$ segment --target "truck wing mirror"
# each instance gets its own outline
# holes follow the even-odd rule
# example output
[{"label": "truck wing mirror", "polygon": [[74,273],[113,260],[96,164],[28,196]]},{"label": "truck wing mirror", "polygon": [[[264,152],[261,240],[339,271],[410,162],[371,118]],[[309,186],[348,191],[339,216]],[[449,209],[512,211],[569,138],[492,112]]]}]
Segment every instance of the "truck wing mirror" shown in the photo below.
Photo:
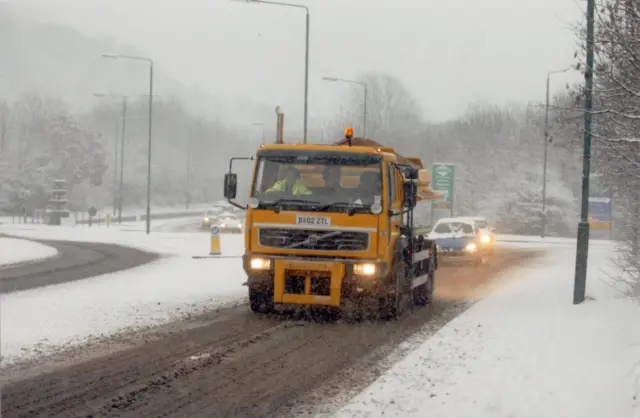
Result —
[{"label": "truck wing mirror", "polygon": [[404,194],[404,206],[408,208],[414,208],[417,203],[417,184],[413,181],[406,181],[403,188]]},{"label": "truck wing mirror", "polygon": [[235,199],[237,194],[237,174],[233,173],[227,173],[224,177],[224,197],[228,199]]}]

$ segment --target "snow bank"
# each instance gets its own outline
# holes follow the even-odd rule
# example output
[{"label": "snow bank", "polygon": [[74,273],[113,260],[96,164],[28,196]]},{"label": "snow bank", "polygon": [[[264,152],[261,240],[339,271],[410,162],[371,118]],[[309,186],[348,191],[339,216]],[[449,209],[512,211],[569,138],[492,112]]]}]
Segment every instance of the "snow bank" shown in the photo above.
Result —
[{"label": "snow bank", "polygon": [[572,306],[573,267],[574,253],[570,248],[550,252],[548,256],[523,269],[505,273],[504,280],[518,277],[518,281],[488,297],[454,320],[375,382],[337,413],[336,417],[441,417],[445,418],[492,417],[533,417],[628,418],[640,415],[640,384],[634,376],[640,376],[640,328],[637,321],[640,316],[640,307],[616,293],[606,281],[610,250],[594,246],[590,252],[588,292],[590,299],[582,305]]},{"label": "snow bank", "polygon": [[104,337],[126,329],[138,329],[167,322],[237,302],[246,297],[246,288],[241,285],[246,279],[239,257],[244,249],[242,235],[222,235],[223,259],[193,259],[192,255],[207,255],[209,248],[209,234],[197,233],[154,233],[147,235],[140,231],[130,231],[113,228],[84,228],[33,226],[23,229],[0,227],[0,231],[34,238],[117,243],[164,254],[160,260],[137,268],[70,283],[1,295],[0,306],[1,351],[5,365],[17,360],[54,352],[62,346],[79,344],[93,337]]},{"label": "snow bank", "polygon": [[58,253],[55,248],[42,244],[26,240],[0,237],[0,267],[18,263],[33,262],[43,260],[47,258],[55,257]]}]

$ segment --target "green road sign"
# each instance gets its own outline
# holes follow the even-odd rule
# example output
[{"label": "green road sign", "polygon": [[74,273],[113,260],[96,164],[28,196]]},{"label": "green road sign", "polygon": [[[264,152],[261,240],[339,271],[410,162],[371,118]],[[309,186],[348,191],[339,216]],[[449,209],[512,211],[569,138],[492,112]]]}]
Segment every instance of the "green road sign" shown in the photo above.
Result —
[{"label": "green road sign", "polygon": [[444,196],[439,201],[447,202],[452,206],[454,195],[455,165],[446,163],[433,163],[432,168],[432,189]]}]

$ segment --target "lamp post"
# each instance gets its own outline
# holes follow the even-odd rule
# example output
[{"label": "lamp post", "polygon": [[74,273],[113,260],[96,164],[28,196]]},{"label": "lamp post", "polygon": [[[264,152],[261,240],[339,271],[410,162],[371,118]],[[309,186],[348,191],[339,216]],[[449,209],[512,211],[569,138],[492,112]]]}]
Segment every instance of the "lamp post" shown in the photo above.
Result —
[{"label": "lamp post", "polygon": [[119,59],[126,59],[131,60],[144,61],[149,64],[149,93],[148,116],[148,152],[147,187],[147,197],[146,220],[146,233],[150,235],[151,207],[151,160],[152,142],[153,92],[153,70],[154,66],[153,62],[150,58],[134,56],[124,55],[106,53],[102,55],[104,58]]},{"label": "lamp post", "polygon": [[367,109],[368,85],[364,82],[354,80],[344,79],[332,77],[323,77],[323,80],[327,81],[338,82],[342,82],[354,84],[357,84],[363,87],[364,91],[364,109],[363,120],[363,137],[366,138],[367,130]]},{"label": "lamp post", "polygon": [[588,208],[590,180],[592,115],[593,101],[593,78],[594,56],[594,40],[595,0],[587,0],[586,60],[585,77],[584,130],[582,188],[580,221],[578,225],[573,303],[580,304],[585,300],[586,292],[586,280],[588,255],[589,235]]},{"label": "lamp post", "polygon": [[547,175],[548,145],[550,141],[549,134],[549,126],[550,78],[552,74],[564,73],[572,68],[566,68],[562,70],[551,71],[547,73],[546,82],[545,117],[544,140],[543,176],[542,193],[542,203],[541,226],[541,236],[543,239],[546,235],[547,218],[546,213],[546,197]]},{"label": "lamp post", "polygon": [[305,70],[304,93],[304,111],[303,134],[303,142],[307,144],[308,132],[308,90],[309,84],[308,80],[309,76],[309,49],[310,27],[310,16],[308,6],[290,3],[262,0],[234,0],[237,1],[241,1],[249,3],[256,3],[274,5],[286,7],[300,8],[305,10],[306,14],[306,24],[305,28],[306,33],[305,38]]}]

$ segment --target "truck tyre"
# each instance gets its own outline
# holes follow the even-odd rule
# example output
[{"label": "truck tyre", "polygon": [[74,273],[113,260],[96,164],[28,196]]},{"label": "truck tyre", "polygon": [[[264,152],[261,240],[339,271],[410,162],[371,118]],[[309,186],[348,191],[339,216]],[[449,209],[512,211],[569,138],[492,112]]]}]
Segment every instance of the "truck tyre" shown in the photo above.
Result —
[{"label": "truck tyre", "polygon": [[274,308],[273,295],[273,291],[253,288],[249,288],[249,298],[250,306],[251,310],[255,313],[267,314],[272,312]]},{"label": "truck tyre", "polygon": [[391,280],[389,282],[387,286],[387,293],[381,298],[379,310],[380,318],[384,320],[390,320],[397,319],[402,312],[404,304],[407,284],[404,272],[404,266],[401,261],[396,261],[393,267]]}]

